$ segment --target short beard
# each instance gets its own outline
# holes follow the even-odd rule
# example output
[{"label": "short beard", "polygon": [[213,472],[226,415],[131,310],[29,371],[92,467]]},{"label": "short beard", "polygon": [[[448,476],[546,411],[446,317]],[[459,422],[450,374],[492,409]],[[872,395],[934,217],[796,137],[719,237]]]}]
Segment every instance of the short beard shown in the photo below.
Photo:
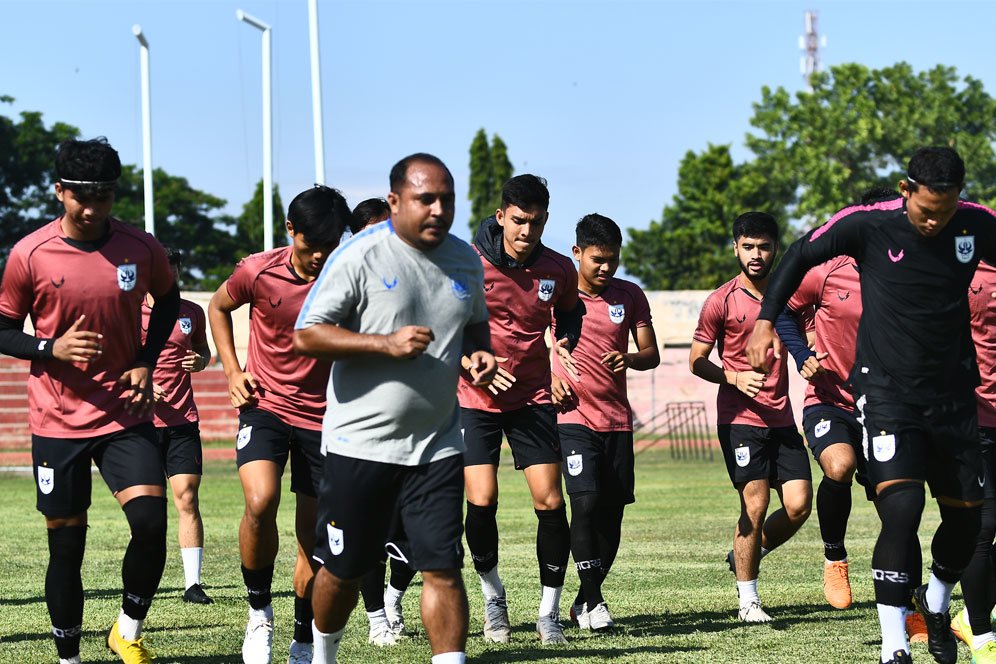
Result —
[{"label": "short beard", "polygon": [[756,275],[751,275],[748,265],[746,265],[738,259],[742,273],[749,279],[753,281],[765,279],[769,274],[772,267],[772,263],[765,263],[764,268],[761,272]]}]

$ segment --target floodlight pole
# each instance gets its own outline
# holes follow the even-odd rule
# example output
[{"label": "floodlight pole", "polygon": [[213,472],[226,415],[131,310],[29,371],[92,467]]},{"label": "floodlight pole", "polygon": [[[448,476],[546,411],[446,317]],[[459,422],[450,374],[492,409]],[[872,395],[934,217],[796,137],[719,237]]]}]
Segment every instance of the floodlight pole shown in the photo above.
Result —
[{"label": "floodlight pole", "polygon": [[310,44],[313,123],[315,162],[315,183],[320,184],[325,184],[324,139],[323,134],[322,105],[319,40],[317,0],[308,0],[309,16],[309,36]]},{"label": "floodlight pole", "polygon": [[131,30],[140,43],[140,53],[142,112],[143,149],[144,198],[145,220],[145,230],[153,235],[155,231],[154,214],[153,171],[152,162],[151,131],[150,69],[149,45],[140,25],[135,24]]},{"label": "floodlight pole", "polygon": [[272,162],[272,111],[271,88],[271,27],[267,24],[239,9],[235,12],[238,20],[245,22],[262,31],[262,89],[263,151],[263,222],[264,252],[273,248],[273,185]]}]

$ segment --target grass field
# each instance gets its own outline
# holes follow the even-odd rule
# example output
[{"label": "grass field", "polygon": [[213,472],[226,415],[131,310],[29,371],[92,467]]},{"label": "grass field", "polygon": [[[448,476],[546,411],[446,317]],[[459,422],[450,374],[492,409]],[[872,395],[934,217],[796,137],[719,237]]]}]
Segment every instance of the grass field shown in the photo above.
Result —
[{"label": "grass field", "polygon": [[[536,523],[522,476],[507,466],[500,468],[501,573],[508,591],[513,638],[509,645],[486,645],[480,636],[482,599],[473,569],[464,570],[472,609],[468,657],[475,662],[593,663],[598,662],[878,662],[878,632],[869,567],[878,521],[873,509],[856,489],[848,542],[856,606],[843,612],[829,608],[822,595],[822,552],[815,514],[796,538],[763,560],[759,585],[762,599],[775,620],[770,626],[742,626],[736,619],[737,598],[734,581],[723,560],[731,544],[737,501],[721,462],[673,461],[667,451],[651,450],[637,457],[637,503],[628,509],[623,526],[623,546],[604,591],[618,626],[612,635],[593,635],[568,628],[569,646],[540,647],[533,630],[539,598],[534,539]],[[217,604],[202,608],[181,603],[182,570],[175,542],[175,516],[171,506],[170,554],[160,593],[148,616],[146,636],[160,663],[238,663],[247,607],[240,575],[236,533],[243,502],[233,462],[215,462],[207,466],[201,498],[206,534],[204,582]],[[43,597],[47,552],[43,521],[34,509],[34,490],[31,475],[0,472],[0,494],[4,502],[4,525],[0,545],[0,662],[26,664],[57,661]],[[120,607],[120,561],[128,533],[125,519],[97,475],[83,575],[87,596],[82,653],[84,663],[115,662],[102,643]],[[285,501],[280,520],[281,549],[274,586],[276,622],[274,662],[285,662],[292,627],[292,504],[285,481]],[[340,651],[340,662],[429,662],[428,640],[419,635],[392,649],[379,649],[366,645],[367,625],[361,606],[353,615]],[[421,626],[417,616],[418,578],[405,603],[408,626]],[[561,605],[565,618],[578,583],[571,571]],[[921,533],[926,545],[936,523],[936,509],[928,507]],[[913,647],[916,661],[932,661],[922,644]],[[968,662],[968,651],[962,647],[961,659]]]}]

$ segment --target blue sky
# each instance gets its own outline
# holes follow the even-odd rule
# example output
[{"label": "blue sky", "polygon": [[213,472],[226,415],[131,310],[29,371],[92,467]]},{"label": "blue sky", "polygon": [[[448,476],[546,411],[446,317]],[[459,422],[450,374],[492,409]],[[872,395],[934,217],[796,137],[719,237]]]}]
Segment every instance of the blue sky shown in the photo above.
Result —
[{"label": "blue sky", "polygon": [[[853,61],[880,68],[904,59],[920,70],[942,63],[980,79],[992,94],[996,89],[996,60],[991,51],[996,2],[711,2],[534,0],[530,2],[319,0],[327,182],[343,190],[351,204],[387,191],[387,173],[396,159],[418,150],[435,153],[448,163],[456,178],[458,205],[454,232],[466,239],[468,147],[480,127],[504,138],[517,173],[532,172],[548,178],[552,196],[547,245],[569,252],[575,221],[587,212],[601,212],[625,227],[646,227],[675,193],[677,167],[686,150],[699,150],[711,143],[733,143],[739,156],[753,106],[763,85],[802,89],[798,42],[805,9],[819,9],[820,32],[829,38],[822,55],[825,65]],[[238,7],[273,25],[275,178],[286,201],[314,181],[307,0],[232,1],[94,0],[75,2],[0,0],[0,93],[17,98],[0,113],[40,110],[48,123],[58,120],[78,126],[86,137],[106,135],[127,163],[142,163],[138,45],[130,26],[140,22],[152,46],[153,165],[189,179],[193,186],[229,200],[230,211],[239,211],[261,174],[260,32],[235,20]]]}]

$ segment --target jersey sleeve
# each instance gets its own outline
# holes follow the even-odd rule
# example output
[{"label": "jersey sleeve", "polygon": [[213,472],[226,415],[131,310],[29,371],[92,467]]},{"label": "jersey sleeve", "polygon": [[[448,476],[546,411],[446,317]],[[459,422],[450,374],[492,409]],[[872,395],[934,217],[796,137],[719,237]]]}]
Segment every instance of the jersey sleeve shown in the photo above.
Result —
[{"label": "jersey sleeve", "polygon": [[723,300],[718,291],[708,297],[702,308],[697,326],[693,334],[693,340],[708,344],[716,344],[724,332],[725,322]]},{"label": "jersey sleeve", "polygon": [[348,254],[337,256],[333,254],[310,291],[298,316],[295,329],[305,329],[318,324],[342,325],[353,315],[360,300],[362,273],[362,265],[358,262],[350,259],[356,254]]},{"label": "jersey sleeve", "polygon": [[233,301],[240,306],[246,304],[251,303],[254,298],[253,289],[255,278],[255,272],[252,268],[253,262],[247,259],[244,259],[237,264],[235,269],[232,274],[226,282],[226,288]]},{"label": "jersey sleeve", "polygon": [[31,312],[34,298],[31,276],[26,254],[16,245],[9,256],[0,284],[0,314],[16,320],[25,320]]},{"label": "jersey sleeve", "polygon": [[635,286],[630,289],[634,300],[634,309],[631,327],[634,332],[639,328],[644,327],[648,327],[652,325],[652,319],[651,310],[648,299],[642,289]]}]

